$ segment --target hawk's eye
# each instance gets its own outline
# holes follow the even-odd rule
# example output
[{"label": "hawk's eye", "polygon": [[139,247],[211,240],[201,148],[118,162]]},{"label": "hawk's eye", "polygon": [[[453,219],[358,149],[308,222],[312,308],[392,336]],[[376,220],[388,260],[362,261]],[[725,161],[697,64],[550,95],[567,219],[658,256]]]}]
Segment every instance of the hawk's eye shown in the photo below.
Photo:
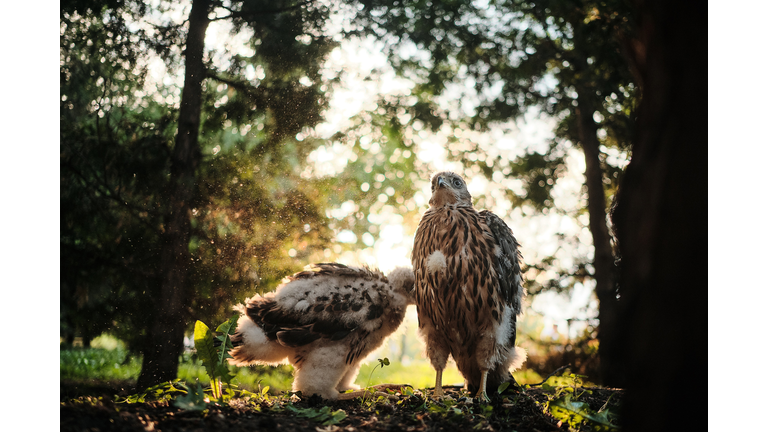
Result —
[{"label": "hawk's eye", "polygon": [[454,179],[453,183],[455,187],[461,187],[462,183],[460,179]]}]

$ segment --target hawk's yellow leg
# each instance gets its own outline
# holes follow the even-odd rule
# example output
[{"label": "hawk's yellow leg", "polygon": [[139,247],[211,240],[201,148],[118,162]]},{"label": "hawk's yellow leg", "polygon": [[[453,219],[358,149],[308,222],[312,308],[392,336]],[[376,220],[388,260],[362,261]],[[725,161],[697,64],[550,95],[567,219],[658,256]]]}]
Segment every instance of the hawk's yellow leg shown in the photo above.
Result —
[{"label": "hawk's yellow leg", "polygon": [[490,400],[486,393],[486,386],[487,380],[488,370],[482,370],[481,373],[481,380],[478,392],[475,397],[480,401],[485,402],[489,402]]},{"label": "hawk's yellow leg", "polygon": [[442,373],[443,371],[438,369],[437,371],[436,369],[436,377],[434,390],[433,395],[435,397],[442,397],[445,395],[444,391],[442,387]]}]

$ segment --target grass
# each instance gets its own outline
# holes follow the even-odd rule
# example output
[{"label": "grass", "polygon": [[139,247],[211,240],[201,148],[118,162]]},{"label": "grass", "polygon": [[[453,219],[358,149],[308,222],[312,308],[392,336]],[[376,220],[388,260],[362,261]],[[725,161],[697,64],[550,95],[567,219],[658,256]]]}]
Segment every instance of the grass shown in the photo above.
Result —
[{"label": "grass", "polygon": [[[366,363],[362,365],[355,383],[363,387],[384,383],[399,384],[409,384],[417,389],[428,387],[433,387],[435,383],[435,372],[430,363],[426,360],[412,361],[407,366],[399,362],[395,359],[390,359],[391,365],[377,368],[371,376],[371,371],[378,365],[377,361]],[[463,385],[463,378],[454,365],[450,365],[454,367],[447,367],[443,375],[443,384],[450,385],[456,384]]]},{"label": "grass", "polygon": [[[91,348],[69,348],[60,350],[60,379],[76,381],[136,381],[141,371],[142,357],[130,354],[122,342],[110,336],[100,336],[92,341]],[[239,387],[251,391],[268,385],[273,393],[290,390],[293,370],[290,366],[282,365],[277,367],[262,366],[242,367],[229,367],[236,376],[231,382]],[[177,378],[189,383],[199,381],[205,385],[210,379],[200,361],[195,359],[191,353],[184,353],[181,357]]]},{"label": "grass", "polygon": [[102,348],[74,349],[64,349],[60,351],[60,379],[75,380],[102,380],[106,381],[121,380],[135,380],[141,369],[141,359],[128,357],[128,351],[122,346],[110,350]]},{"label": "grass", "polygon": [[[121,341],[109,336],[102,336],[93,340],[89,349],[77,348],[60,350],[60,379],[80,381],[136,381],[141,369],[141,357],[131,356]],[[383,383],[400,384],[409,384],[417,389],[434,386],[435,372],[426,358],[409,361],[407,365],[390,356],[391,365],[374,369],[379,363],[375,360],[362,364],[356,383],[362,387]],[[236,376],[231,382],[244,390],[254,391],[269,385],[272,394],[290,390],[293,377],[293,368],[288,365],[274,366],[229,367]],[[204,384],[208,383],[209,379],[200,361],[195,359],[191,353],[184,353],[181,358],[178,375],[181,380],[191,383],[199,381]],[[463,385],[464,381],[454,363],[450,362],[443,375],[443,385]],[[528,384],[538,382],[542,379],[535,371],[523,370],[513,374],[519,384]],[[387,352],[378,357],[387,357]]]},{"label": "grass", "polygon": [[[372,362],[362,365],[356,383],[362,387],[384,383],[399,384],[409,384],[418,389],[435,386],[435,371],[427,360],[411,361],[407,366],[396,361],[391,361],[391,365],[383,368],[378,368],[373,372],[369,383],[368,378],[378,362]],[[453,362],[449,362],[443,374],[443,385],[464,385],[464,379]],[[533,370],[523,370],[512,373],[515,379],[520,384],[528,384],[540,382],[543,378]]]}]

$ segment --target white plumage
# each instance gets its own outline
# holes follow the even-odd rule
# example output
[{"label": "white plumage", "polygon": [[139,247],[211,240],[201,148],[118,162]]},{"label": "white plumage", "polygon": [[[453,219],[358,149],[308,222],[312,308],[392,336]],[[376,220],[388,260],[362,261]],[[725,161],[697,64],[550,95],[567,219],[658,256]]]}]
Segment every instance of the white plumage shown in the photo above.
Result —
[{"label": "white plumage", "polygon": [[[338,400],[341,392],[359,387],[354,384],[362,360],[370,353],[382,345],[385,339],[399,327],[403,320],[407,306],[414,303],[410,294],[414,283],[413,271],[407,268],[396,268],[386,276],[377,269],[350,267],[335,263],[314,264],[311,270],[298,273],[285,279],[275,292],[255,296],[236,308],[242,315],[238,322],[238,330],[233,337],[232,364],[242,366],[255,363],[268,364],[290,363],[296,368],[292,391],[300,391],[305,395],[317,394],[328,400]],[[342,395],[345,400],[358,395],[354,393]]]}]

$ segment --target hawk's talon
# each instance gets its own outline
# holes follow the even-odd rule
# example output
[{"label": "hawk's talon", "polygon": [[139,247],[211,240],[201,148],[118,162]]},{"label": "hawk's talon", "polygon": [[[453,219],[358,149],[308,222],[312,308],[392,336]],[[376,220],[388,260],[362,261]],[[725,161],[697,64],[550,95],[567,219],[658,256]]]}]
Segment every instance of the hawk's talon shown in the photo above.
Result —
[{"label": "hawk's talon", "polygon": [[482,392],[478,392],[478,394],[474,397],[479,401],[477,402],[488,403],[490,402],[490,400],[487,395],[484,391],[480,391]]}]

